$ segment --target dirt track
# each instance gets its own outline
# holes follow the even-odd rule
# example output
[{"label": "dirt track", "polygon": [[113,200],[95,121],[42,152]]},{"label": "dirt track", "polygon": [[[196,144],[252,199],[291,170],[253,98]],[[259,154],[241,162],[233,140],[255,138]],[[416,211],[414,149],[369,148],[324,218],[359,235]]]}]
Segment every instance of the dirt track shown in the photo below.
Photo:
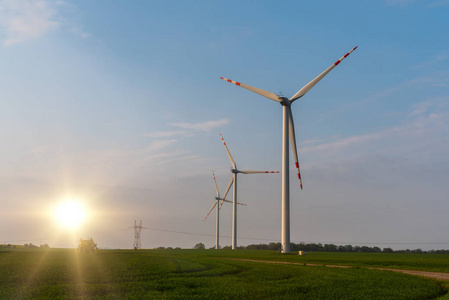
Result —
[{"label": "dirt track", "polygon": [[[366,267],[366,269],[382,270],[386,271],[390,271],[402,273],[430,278],[436,279],[444,281],[449,281],[449,273],[432,272],[424,271],[408,270],[394,269],[384,268]],[[278,264],[298,265],[305,266],[317,266],[335,268],[351,268],[351,266],[335,265],[315,264],[290,262],[274,261],[250,260],[252,259],[237,259],[227,258],[227,260],[242,261]]]}]

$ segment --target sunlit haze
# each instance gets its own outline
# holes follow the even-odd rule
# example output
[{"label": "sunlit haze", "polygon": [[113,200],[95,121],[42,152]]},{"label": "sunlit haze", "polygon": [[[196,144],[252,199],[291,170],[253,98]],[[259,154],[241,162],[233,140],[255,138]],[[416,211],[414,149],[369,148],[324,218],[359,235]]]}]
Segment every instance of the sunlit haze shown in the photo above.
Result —
[{"label": "sunlit haze", "polygon": [[57,205],[53,213],[55,217],[59,224],[70,229],[75,229],[79,227],[85,221],[87,214],[86,208],[79,202],[75,200],[67,199]]}]

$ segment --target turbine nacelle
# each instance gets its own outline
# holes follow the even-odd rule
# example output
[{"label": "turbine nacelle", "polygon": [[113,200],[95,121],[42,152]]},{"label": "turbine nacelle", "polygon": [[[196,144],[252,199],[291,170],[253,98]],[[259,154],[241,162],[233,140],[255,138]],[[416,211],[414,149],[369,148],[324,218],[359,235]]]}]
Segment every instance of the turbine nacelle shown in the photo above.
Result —
[{"label": "turbine nacelle", "polygon": [[278,98],[281,105],[284,106],[291,106],[291,102],[292,103],[288,98],[284,97],[280,97]]},{"label": "turbine nacelle", "polygon": [[237,174],[241,172],[237,169],[232,168],[230,169],[233,174]]}]

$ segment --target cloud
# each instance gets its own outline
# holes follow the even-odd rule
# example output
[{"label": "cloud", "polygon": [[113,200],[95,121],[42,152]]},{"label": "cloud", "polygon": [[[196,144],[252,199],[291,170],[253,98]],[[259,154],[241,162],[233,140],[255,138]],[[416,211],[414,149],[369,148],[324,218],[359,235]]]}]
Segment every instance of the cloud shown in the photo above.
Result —
[{"label": "cloud", "polygon": [[429,4],[428,7],[429,8],[439,7],[444,6],[449,4],[449,0],[439,0],[441,1],[436,1],[432,3]]},{"label": "cloud", "polygon": [[[449,51],[443,51],[433,56],[433,58],[429,60],[424,62],[417,65],[412,66],[411,69],[420,69],[432,67],[436,65],[439,65],[444,62],[448,60],[449,60]],[[449,0],[448,0],[448,4],[449,2]]]},{"label": "cloud", "polygon": [[403,6],[413,2],[416,0],[385,0],[385,2],[389,5],[399,5]]},{"label": "cloud", "polygon": [[5,37],[2,45],[7,46],[35,39],[41,37],[50,32],[56,29],[60,26],[60,22],[56,9],[57,6],[63,3],[60,1],[53,2],[42,0],[2,0],[0,3],[0,25]]},{"label": "cloud", "polygon": [[186,135],[187,133],[187,131],[183,130],[179,130],[175,131],[157,131],[147,134],[148,137],[155,138],[164,138],[169,137],[182,135]]},{"label": "cloud", "polygon": [[161,150],[177,142],[177,140],[173,139],[171,140],[157,140],[152,143],[147,149],[148,151],[152,152]]},{"label": "cloud", "polygon": [[221,120],[212,121],[208,121],[196,123],[186,123],[188,122],[180,123],[172,123],[171,125],[173,126],[182,128],[208,132],[220,126],[226,125],[231,121],[228,119],[219,119]]},{"label": "cloud", "polygon": [[183,130],[160,131],[156,131],[148,133],[147,136],[153,138],[166,138],[176,136],[192,136],[193,132],[198,131],[205,132],[209,132],[215,128],[229,124],[230,120],[228,119],[221,119],[214,121],[207,121],[195,123],[182,122],[176,123],[171,123],[170,126],[181,128]]},{"label": "cloud", "polygon": [[86,32],[80,27],[73,27],[71,31],[74,34],[82,38],[87,38],[91,36],[90,34]]},{"label": "cloud", "polygon": [[414,159],[419,159],[425,157],[429,160],[434,160],[443,159],[449,149],[449,97],[441,97],[419,103],[412,106],[412,111],[403,122],[403,124],[378,131],[366,134],[344,137],[333,137],[324,142],[318,144],[302,147],[298,153],[309,155],[318,164],[323,161],[331,161],[335,159],[351,159],[370,154],[374,154],[383,155],[387,157],[398,157]]}]

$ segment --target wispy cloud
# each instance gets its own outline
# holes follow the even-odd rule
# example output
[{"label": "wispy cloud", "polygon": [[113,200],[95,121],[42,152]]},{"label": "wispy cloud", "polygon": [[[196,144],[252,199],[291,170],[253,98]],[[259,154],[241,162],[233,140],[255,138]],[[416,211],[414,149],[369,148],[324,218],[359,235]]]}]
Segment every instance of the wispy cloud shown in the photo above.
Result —
[{"label": "wispy cloud", "polygon": [[45,35],[53,30],[57,29],[60,25],[56,8],[63,2],[59,1],[30,0],[2,0],[0,3],[0,25],[5,37],[2,45],[7,46],[35,39]]},{"label": "wispy cloud", "polygon": [[449,4],[449,0],[438,0],[440,1],[436,1],[431,3],[426,7],[430,8],[433,8],[438,7],[445,6]]},{"label": "wispy cloud", "polygon": [[336,157],[349,159],[353,157],[360,157],[369,153],[376,153],[391,157],[395,156],[416,158],[425,156],[431,159],[438,159],[442,155],[446,156],[446,153],[449,149],[449,102],[447,97],[444,97],[421,102],[412,107],[412,111],[404,122],[400,125],[392,127],[379,131],[371,133],[340,138],[333,137],[324,142],[314,145],[302,147],[299,152],[311,156],[317,156],[316,161],[331,160],[335,159]]},{"label": "wispy cloud", "polygon": [[385,2],[389,5],[399,5],[403,6],[413,2],[416,0],[385,0]]},{"label": "wispy cloud", "polygon": [[[438,65],[448,60],[449,60],[449,51],[442,51],[433,56],[430,60],[424,62],[417,65],[412,66],[411,69],[420,69],[432,67],[436,65]],[[448,0],[448,4],[449,2],[449,0]]]},{"label": "wispy cloud", "polygon": [[208,121],[196,123],[189,123],[185,122],[181,123],[176,123],[170,124],[173,126],[188,129],[203,131],[208,132],[216,128],[221,126],[226,125],[229,123],[229,119],[219,119],[221,120]]},{"label": "wispy cloud", "polygon": [[90,34],[84,31],[81,27],[77,26],[76,26],[72,28],[71,32],[76,35],[82,38],[87,38],[91,36]]},{"label": "wispy cloud", "polygon": [[150,144],[150,146],[146,149],[151,152],[152,152],[161,150],[177,142],[177,140],[173,139],[169,140],[157,140]]},{"label": "wispy cloud", "polygon": [[187,131],[183,130],[177,130],[173,131],[155,131],[147,134],[148,137],[155,138],[164,138],[176,136],[182,135],[186,135],[187,133]]},{"label": "wispy cloud", "polygon": [[151,132],[147,134],[148,137],[155,138],[165,138],[177,136],[191,136],[195,132],[209,132],[215,128],[229,124],[230,120],[228,119],[219,119],[221,120],[207,121],[195,123],[181,122],[168,124],[171,126],[181,128],[183,129],[181,130],[157,131]]}]

